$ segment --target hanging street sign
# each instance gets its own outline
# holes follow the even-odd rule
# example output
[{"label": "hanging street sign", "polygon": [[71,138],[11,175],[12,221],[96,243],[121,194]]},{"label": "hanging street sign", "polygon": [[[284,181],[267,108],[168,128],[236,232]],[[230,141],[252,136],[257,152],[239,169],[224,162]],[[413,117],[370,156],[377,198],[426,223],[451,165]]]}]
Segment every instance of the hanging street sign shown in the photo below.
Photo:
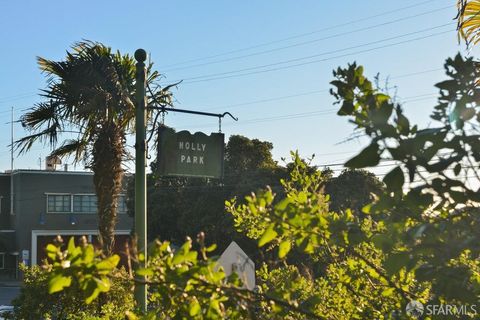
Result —
[{"label": "hanging street sign", "polygon": [[211,133],[209,136],[201,132],[197,132],[193,134],[187,131],[176,132],[171,128],[161,126],[159,130],[158,140],[157,161],[158,168],[157,173],[162,176],[183,176],[190,177],[223,178],[224,139],[224,133]]}]

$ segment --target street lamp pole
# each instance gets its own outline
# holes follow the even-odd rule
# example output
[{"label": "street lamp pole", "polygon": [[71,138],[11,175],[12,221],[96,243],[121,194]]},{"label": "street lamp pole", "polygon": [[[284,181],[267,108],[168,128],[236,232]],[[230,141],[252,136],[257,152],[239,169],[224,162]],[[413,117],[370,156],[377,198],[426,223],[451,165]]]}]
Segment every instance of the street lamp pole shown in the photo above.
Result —
[{"label": "street lamp pole", "polygon": [[[142,49],[135,50],[134,56],[137,61],[136,66],[136,118],[135,122],[136,126],[135,163],[135,233],[137,241],[137,254],[144,253],[144,261],[138,261],[135,269],[144,268],[147,260],[147,245],[146,208],[146,111],[146,103],[145,99],[146,91],[146,74],[145,61],[147,57],[146,51]],[[136,275],[135,294],[136,305],[145,312],[147,308],[147,287],[145,283],[145,277]]]}]

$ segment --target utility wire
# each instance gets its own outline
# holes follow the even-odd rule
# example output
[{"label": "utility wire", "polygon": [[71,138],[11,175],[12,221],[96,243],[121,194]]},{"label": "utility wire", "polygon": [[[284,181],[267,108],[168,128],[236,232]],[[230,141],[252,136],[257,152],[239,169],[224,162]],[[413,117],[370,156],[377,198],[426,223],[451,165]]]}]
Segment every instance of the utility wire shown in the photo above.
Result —
[{"label": "utility wire", "polygon": [[276,101],[281,100],[288,99],[296,97],[312,95],[322,93],[327,93],[330,91],[327,89],[323,90],[318,90],[288,95],[262,99],[250,101],[239,103],[225,105],[221,106],[211,107],[206,107],[200,108],[203,110],[212,110],[230,108],[261,103]]},{"label": "utility wire", "polygon": [[429,69],[412,73],[411,73],[389,77],[389,79],[397,79],[409,77],[417,75],[420,75],[433,72],[439,71],[443,71],[446,69],[442,68],[436,68],[434,69]]},{"label": "utility wire", "polygon": [[30,91],[30,93],[19,94],[11,96],[9,96],[1,98],[0,103],[1,104],[7,103],[12,101],[24,99],[30,97],[38,95]]},{"label": "utility wire", "polygon": [[[184,79],[183,84],[189,84],[234,78],[251,75],[287,69],[313,64],[350,56],[373,51],[376,50],[408,43],[442,35],[456,30],[452,29],[445,31],[439,32],[415,38],[379,46],[367,49],[321,59],[273,68],[249,72],[243,72],[245,71],[266,68],[269,66],[284,64],[291,62],[295,60],[309,59],[312,57],[307,57],[289,60],[267,65],[258,66],[214,74],[193,77]],[[356,46],[320,54],[321,55],[330,54],[358,47],[360,46]],[[361,46],[365,46],[374,43],[382,42],[385,40],[379,40],[371,43],[360,45]],[[401,35],[396,38],[405,36],[406,35]],[[418,31],[414,33],[424,32],[422,31]],[[439,27],[434,27],[433,29]]]},{"label": "utility wire", "polygon": [[314,39],[293,44],[252,53],[209,62],[167,69],[163,70],[164,73],[167,72],[182,70],[195,68],[209,65],[222,63],[246,58],[265,54],[279,51],[296,47],[304,46],[339,37],[353,34],[385,26],[407,20],[430,14],[447,9],[451,9],[451,5],[432,10],[430,10],[417,14],[392,20],[385,22],[354,30],[338,33],[320,38]]},{"label": "utility wire", "polygon": [[435,1],[439,0],[429,0],[407,6],[383,12],[373,15],[358,19],[345,22],[309,32],[295,35],[287,37],[272,41],[262,43],[233,50],[226,52],[198,58],[187,60],[180,62],[166,65],[162,68],[172,67],[184,64],[189,63],[206,60],[219,57],[241,52],[247,51],[253,49],[264,47],[274,44],[283,42],[308,36],[322,32],[346,26],[360,22],[365,21],[369,21],[374,18],[381,17],[392,13],[396,13],[413,8],[426,4],[431,5]]},{"label": "utility wire", "polygon": [[[323,90],[315,90],[306,92],[296,93],[290,95],[280,96],[268,98],[268,97],[261,99],[232,104],[228,104],[220,106],[212,106],[195,107],[196,109],[207,110],[211,110],[231,108],[247,105],[251,105],[256,104],[276,101],[298,97],[324,93],[328,93],[329,92],[328,88]],[[428,69],[411,73],[409,73],[388,77],[388,79],[395,79],[408,78],[410,77],[444,70],[444,68],[436,68],[434,69]],[[11,110],[7,110],[3,111],[0,111],[0,114],[7,113],[11,113]],[[14,108],[14,110],[18,110],[21,108]],[[194,108],[194,107],[184,107],[187,108]]]},{"label": "utility wire", "polygon": [[[235,125],[239,125],[256,123],[273,121],[294,119],[301,118],[316,116],[329,115],[335,114],[338,108],[332,108],[328,109],[308,112],[288,114],[280,115],[272,117],[255,118],[243,121],[235,124]],[[416,98],[421,97],[425,97],[427,95],[434,95],[429,93],[430,94],[424,94],[411,96],[404,98],[405,101],[410,102],[415,101]],[[200,128],[213,126],[208,124],[204,124],[202,125],[195,125],[191,126],[187,125],[184,127],[193,128]],[[233,123],[224,125],[234,125]],[[420,99],[426,99],[422,98]]]},{"label": "utility wire", "polygon": [[[299,93],[295,93],[290,95],[280,96],[268,98],[268,97],[261,99],[232,104],[228,104],[220,106],[216,106],[190,107],[184,107],[187,108],[205,110],[227,109],[241,106],[257,104],[261,103],[277,101],[287,99],[303,96],[306,96],[323,93],[327,93],[329,92],[328,88],[323,90],[316,90],[307,92]],[[396,76],[388,77],[388,79],[393,79],[406,78],[433,72],[445,70],[442,68],[437,68],[435,69],[429,69],[421,71],[411,73],[403,74]]]}]

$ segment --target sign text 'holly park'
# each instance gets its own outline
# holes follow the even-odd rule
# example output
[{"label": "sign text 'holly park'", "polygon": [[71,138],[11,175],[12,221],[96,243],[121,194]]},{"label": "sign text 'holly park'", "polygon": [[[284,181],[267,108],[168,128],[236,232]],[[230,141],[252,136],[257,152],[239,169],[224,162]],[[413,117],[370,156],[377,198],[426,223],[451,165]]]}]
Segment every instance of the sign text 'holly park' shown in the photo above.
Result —
[{"label": "sign text 'holly park'", "polygon": [[[178,144],[178,149],[180,150],[205,152],[207,144],[203,143],[199,143],[179,141]],[[204,156],[194,156],[190,157],[190,156],[186,154],[182,154],[181,153],[180,158],[181,163],[194,164],[204,165]]]}]

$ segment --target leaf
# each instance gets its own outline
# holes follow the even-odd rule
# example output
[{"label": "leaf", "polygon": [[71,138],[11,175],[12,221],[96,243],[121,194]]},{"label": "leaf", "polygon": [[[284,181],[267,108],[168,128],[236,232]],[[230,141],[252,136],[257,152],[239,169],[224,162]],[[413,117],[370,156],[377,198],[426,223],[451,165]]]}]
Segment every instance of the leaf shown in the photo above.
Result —
[{"label": "leaf", "polygon": [[190,302],[189,307],[189,315],[192,317],[200,313],[201,309],[201,307],[197,299],[194,299]]},{"label": "leaf", "polygon": [[379,147],[378,143],[374,141],[369,146],[364,149],[356,156],[346,162],[344,166],[351,168],[362,168],[372,166],[374,166],[378,164],[380,160]]},{"label": "leaf", "polygon": [[258,243],[259,247],[261,247],[270,242],[279,234],[274,230],[275,224],[273,223],[269,225],[269,226],[265,231],[260,239]]},{"label": "leaf", "polygon": [[457,203],[461,204],[466,203],[469,199],[469,198],[465,192],[451,190],[448,192],[451,198]]},{"label": "leaf", "polygon": [[173,265],[176,265],[184,263],[186,259],[185,254],[184,252],[179,250],[180,251],[177,251],[173,257],[172,262]]},{"label": "leaf", "polygon": [[307,203],[308,199],[308,196],[306,192],[304,191],[302,191],[298,193],[297,199],[299,203],[304,204],[302,203]]},{"label": "leaf", "polygon": [[388,190],[392,191],[396,193],[400,191],[401,192],[404,182],[404,174],[400,166],[398,166],[392,170],[384,177],[383,181],[386,185]]},{"label": "leaf", "polygon": [[99,290],[102,292],[106,292],[110,290],[110,282],[107,277],[103,277],[100,279],[95,277],[94,279],[97,285],[98,290]]},{"label": "leaf", "polygon": [[128,311],[125,313],[127,318],[129,319],[127,320],[139,320],[139,319],[133,312],[129,311]]},{"label": "leaf", "polygon": [[363,206],[361,210],[364,214],[370,214],[372,206],[372,204],[368,204],[364,206]]},{"label": "leaf", "polygon": [[337,113],[337,115],[350,115],[354,110],[354,105],[352,102],[348,101],[344,101],[342,105],[342,106]]},{"label": "leaf", "polygon": [[49,294],[50,294],[61,291],[66,287],[70,287],[72,280],[70,276],[66,277],[60,274],[57,274],[49,280]]},{"label": "leaf", "polygon": [[443,171],[449,167],[452,163],[460,161],[462,158],[461,154],[456,156],[451,156],[450,158],[446,159],[442,159],[435,163],[430,165],[426,165],[425,168],[431,173]]},{"label": "leaf", "polygon": [[134,274],[141,276],[153,276],[154,273],[152,269],[148,268],[140,268],[134,272],[136,273]]},{"label": "leaf", "polygon": [[387,297],[392,296],[395,290],[393,287],[389,287],[391,288],[388,288],[384,290],[383,291],[381,295],[385,297]]},{"label": "leaf", "polygon": [[435,88],[436,87],[442,90],[453,91],[451,90],[456,90],[457,84],[456,80],[452,80],[446,80],[435,84]]},{"label": "leaf", "polygon": [[96,264],[96,269],[99,271],[109,271],[115,268],[118,264],[120,260],[120,257],[117,255],[112,255],[112,256],[107,258],[100,262]]},{"label": "leaf", "polygon": [[86,304],[90,304],[95,298],[97,298],[101,291],[97,288],[95,288],[92,292],[85,300],[85,301]]},{"label": "leaf", "polygon": [[404,135],[408,135],[409,133],[410,125],[409,121],[402,113],[398,114],[397,125],[397,127],[400,133]]},{"label": "leaf", "polygon": [[74,237],[70,237],[68,244],[67,249],[70,254],[73,253],[76,247],[75,246],[75,241]]},{"label": "leaf", "polygon": [[454,173],[457,177],[460,173],[461,171],[461,167],[462,168],[460,163],[458,163],[454,168]]},{"label": "leaf", "polygon": [[384,265],[385,269],[390,276],[394,275],[395,274],[403,267],[408,263],[409,259],[409,253],[407,252],[397,252],[399,253],[394,253],[389,255],[386,259]]},{"label": "leaf", "polygon": [[92,245],[88,245],[84,248],[83,253],[83,262],[86,263],[91,263],[93,260],[95,256],[94,249]]},{"label": "leaf", "polygon": [[55,260],[58,249],[55,245],[51,244],[48,244],[46,247],[47,256],[52,260]]},{"label": "leaf", "polygon": [[291,242],[287,240],[285,240],[281,242],[279,246],[279,258],[281,258],[281,259],[285,257],[291,249]]},{"label": "leaf", "polygon": [[314,247],[313,245],[310,237],[305,237],[301,242],[299,246],[299,249],[304,251],[306,253],[311,254],[313,253],[315,248]]},{"label": "leaf", "polygon": [[384,251],[390,251],[394,244],[394,240],[389,235],[383,234],[377,234],[372,237],[372,241],[375,246],[376,247]]},{"label": "leaf", "polygon": [[212,244],[211,246],[205,248],[205,249],[206,252],[210,252],[214,251],[217,247],[217,245],[216,244]]}]

